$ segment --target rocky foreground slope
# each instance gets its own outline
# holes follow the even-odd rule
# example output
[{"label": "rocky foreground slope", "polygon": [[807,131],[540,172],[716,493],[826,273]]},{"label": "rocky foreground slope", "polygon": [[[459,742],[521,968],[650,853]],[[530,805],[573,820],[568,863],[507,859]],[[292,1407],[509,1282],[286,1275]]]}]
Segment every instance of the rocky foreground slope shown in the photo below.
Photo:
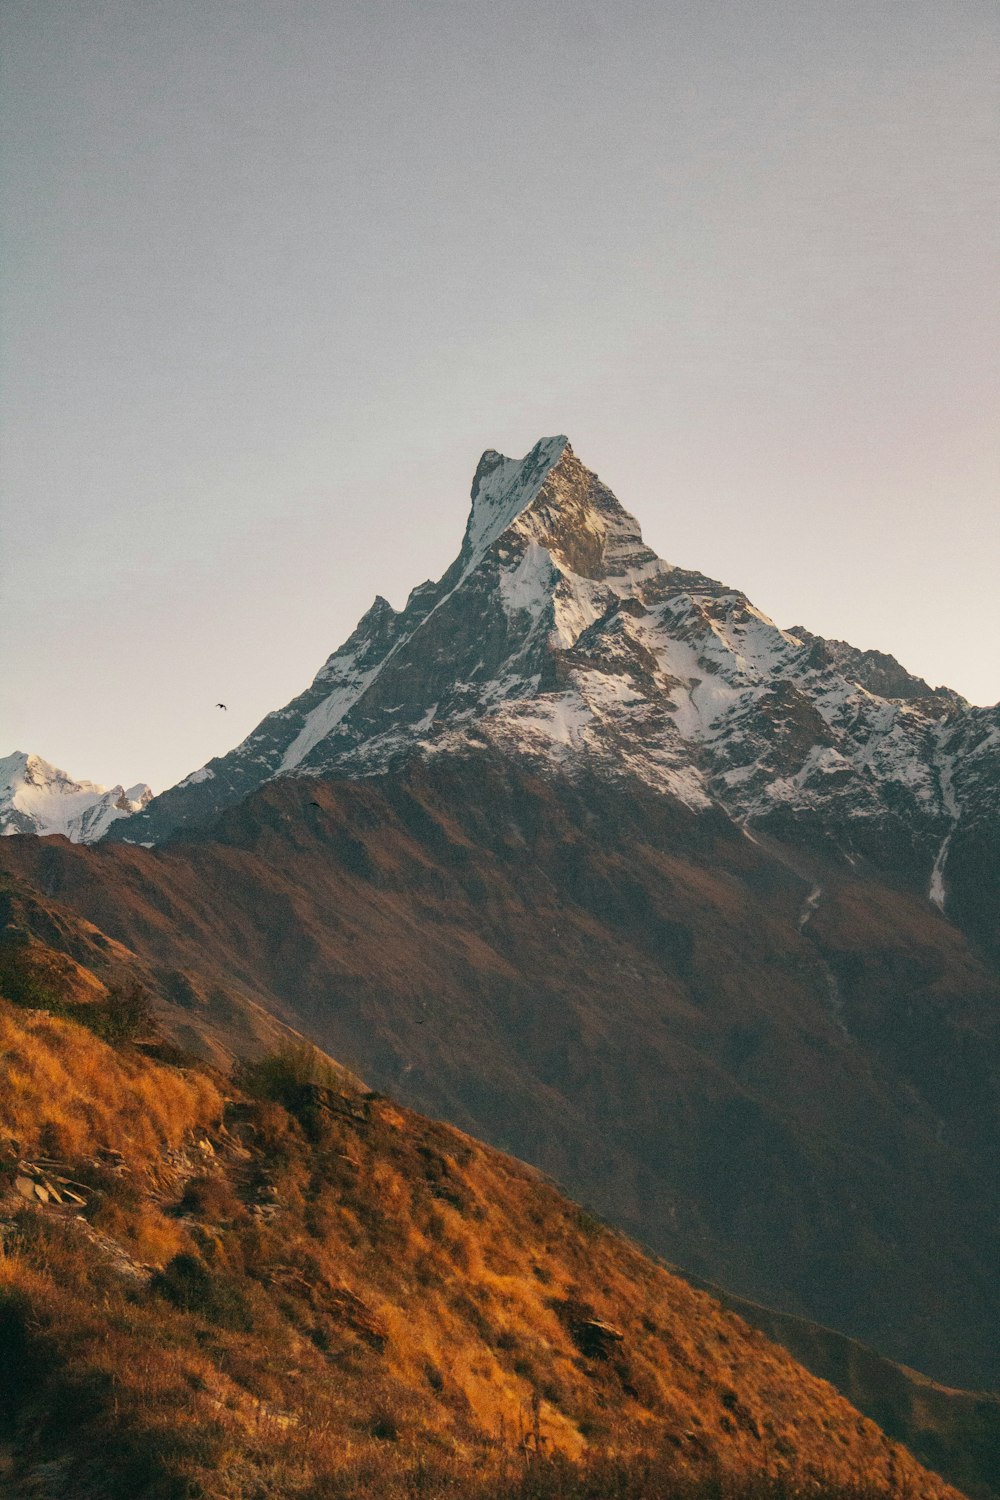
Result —
[{"label": "rocky foreground slope", "polygon": [[368,1091],[308,1049],[269,1055],[227,1080],[168,1046],[145,1004],[8,920],[0,945],[0,1041],[8,1069],[0,1116],[0,1472],[10,1500],[167,1500],[194,1493],[208,1500],[353,1496],[579,1497],[778,1500],[791,1494],[851,1499],[955,1500],[956,1493],[775,1345],[566,1200],[532,1170]]}]

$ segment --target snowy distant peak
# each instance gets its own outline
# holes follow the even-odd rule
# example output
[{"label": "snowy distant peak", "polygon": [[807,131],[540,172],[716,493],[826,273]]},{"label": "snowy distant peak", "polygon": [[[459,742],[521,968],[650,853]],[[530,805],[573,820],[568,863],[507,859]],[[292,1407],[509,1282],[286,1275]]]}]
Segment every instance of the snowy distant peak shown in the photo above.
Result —
[{"label": "snowy distant peak", "polygon": [[[25,792],[29,791],[55,796],[91,795],[95,797],[104,795],[108,789],[103,786],[84,780],[77,781],[39,756],[23,752],[15,752],[9,756],[0,759],[0,797],[12,788]],[[120,793],[124,790],[119,786],[116,791]]]},{"label": "snowy distant peak", "polygon": [[121,784],[109,789],[89,781],[78,781],[38,756],[21,751],[0,759],[0,836],[24,833],[41,835],[60,834],[74,842],[91,842],[101,837],[115,820],[143,811],[153,795],[148,785],[140,784],[125,790]]}]

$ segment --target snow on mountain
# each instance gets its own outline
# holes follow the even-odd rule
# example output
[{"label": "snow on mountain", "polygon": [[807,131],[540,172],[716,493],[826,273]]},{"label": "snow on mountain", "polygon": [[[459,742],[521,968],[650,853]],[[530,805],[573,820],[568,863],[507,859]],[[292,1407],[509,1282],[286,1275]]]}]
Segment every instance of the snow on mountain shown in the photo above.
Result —
[{"label": "snow on mountain", "polygon": [[[380,597],[303,694],[265,719],[237,749],[186,778],[111,836],[154,841],[231,804],[274,775],[334,773],[351,777],[375,774],[408,756],[471,754],[487,749],[567,773],[638,779],[696,810],[721,809],[744,826],[809,829],[845,858],[895,850],[924,871],[929,895],[943,908],[947,902],[947,849],[941,849],[966,809],[995,820],[998,800],[992,734],[1000,735],[997,710],[971,710],[958,695],[910,676],[892,657],[779,627],[737,590],[659,559],[643,542],[638,523],[560,437],[541,440],[522,461],[487,451],[475,471],[470,514],[459,556],[439,581],[420,584],[399,612]],[[974,788],[961,794],[966,753],[975,749]]]},{"label": "snow on mountain", "polygon": [[120,785],[108,789],[88,781],[77,781],[36,755],[15,752],[0,759],[0,835],[27,833],[43,835],[61,834],[73,842],[94,842],[105,834],[113,822],[141,811],[153,797],[150,788],[142,783],[126,790]]}]

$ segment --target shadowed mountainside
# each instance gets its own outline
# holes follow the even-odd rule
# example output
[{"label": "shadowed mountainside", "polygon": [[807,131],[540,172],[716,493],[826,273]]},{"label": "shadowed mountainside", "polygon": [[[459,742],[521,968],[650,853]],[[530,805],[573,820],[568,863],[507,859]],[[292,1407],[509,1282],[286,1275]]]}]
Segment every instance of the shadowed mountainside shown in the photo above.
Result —
[{"label": "shadowed mountainside", "polygon": [[538,1165],[596,1210],[677,1264],[745,1296],[837,1328],[951,1385],[985,1386],[996,1381],[998,1207],[995,1174],[1000,983],[958,930],[917,894],[857,862],[852,869],[739,831],[727,818],[603,781],[564,781],[482,756],[412,765],[395,776],[348,783],[314,778],[272,782],[194,839],[151,850],[10,837],[0,843],[1,864],[120,941],[185,994],[194,1030],[211,994],[266,1006],[378,1086]]},{"label": "shadowed mountainside", "polygon": [[833,1385],[889,1435],[904,1443],[926,1466],[944,1474],[970,1496],[992,1497],[1000,1492],[1000,1396],[990,1392],[957,1390],[938,1384],[912,1370],[888,1360],[866,1346],[834,1330],[737,1297],[708,1282],[685,1276],[790,1352],[805,1368]]}]

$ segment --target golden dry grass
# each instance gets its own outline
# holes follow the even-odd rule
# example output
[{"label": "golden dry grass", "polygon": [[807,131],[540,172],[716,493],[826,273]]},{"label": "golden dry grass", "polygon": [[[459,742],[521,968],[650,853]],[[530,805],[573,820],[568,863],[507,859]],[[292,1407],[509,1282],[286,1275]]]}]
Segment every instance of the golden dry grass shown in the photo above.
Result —
[{"label": "golden dry grass", "polygon": [[165,1148],[177,1148],[192,1131],[208,1128],[221,1117],[222,1101],[217,1087],[204,1075],[158,1064],[142,1056],[118,1053],[78,1024],[40,1012],[27,1012],[0,1001],[0,1055],[3,1059],[3,1089],[0,1098],[0,1132],[15,1142],[23,1156],[40,1152],[64,1158],[90,1155],[101,1147],[119,1151],[138,1164],[159,1162]]},{"label": "golden dry grass", "polygon": [[[954,1493],[783,1351],[584,1213],[527,1167],[291,1055],[245,1071],[228,1104],[202,1071],[160,1064],[129,1043],[110,1047],[77,1022],[0,1002],[0,1135],[14,1139],[0,1185],[0,1480],[10,1496],[35,1494],[42,1475],[51,1500],[331,1500],[340,1496],[614,1497],[834,1495],[939,1500]],[[61,1157],[88,1186],[86,1210],[26,1204],[10,1191],[16,1159],[40,1152]],[[102,1147],[123,1153],[117,1172],[94,1166]]]}]

